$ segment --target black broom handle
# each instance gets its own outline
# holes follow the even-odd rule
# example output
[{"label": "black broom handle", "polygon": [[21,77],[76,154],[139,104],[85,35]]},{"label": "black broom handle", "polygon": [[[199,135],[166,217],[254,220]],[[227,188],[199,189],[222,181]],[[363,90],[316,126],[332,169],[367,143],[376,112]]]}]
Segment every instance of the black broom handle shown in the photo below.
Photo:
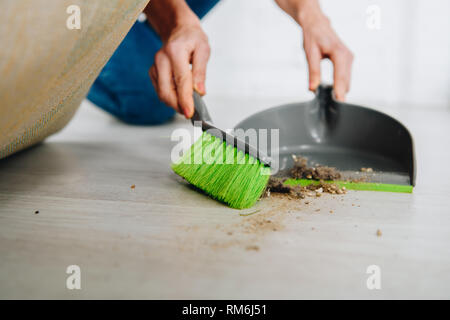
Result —
[{"label": "black broom handle", "polygon": [[191,119],[192,124],[194,124],[194,121],[199,121],[212,123],[212,120],[207,109],[206,105],[201,97],[195,90],[193,94],[195,111],[193,116]]}]

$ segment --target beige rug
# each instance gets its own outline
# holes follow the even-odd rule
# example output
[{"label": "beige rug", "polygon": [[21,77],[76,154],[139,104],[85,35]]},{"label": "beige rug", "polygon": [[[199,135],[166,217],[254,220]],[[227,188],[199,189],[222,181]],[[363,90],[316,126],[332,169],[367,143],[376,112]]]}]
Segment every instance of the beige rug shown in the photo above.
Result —
[{"label": "beige rug", "polygon": [[[0,64],[0,159],[39,142],[64,127],[72,117],[99,73],[147,4],[147,0],[3,0],[0,3],[0,37],[1,41]],[[80,20],[80,30],[75,24]],[[80,13],[78,21],[77,7]]]}]

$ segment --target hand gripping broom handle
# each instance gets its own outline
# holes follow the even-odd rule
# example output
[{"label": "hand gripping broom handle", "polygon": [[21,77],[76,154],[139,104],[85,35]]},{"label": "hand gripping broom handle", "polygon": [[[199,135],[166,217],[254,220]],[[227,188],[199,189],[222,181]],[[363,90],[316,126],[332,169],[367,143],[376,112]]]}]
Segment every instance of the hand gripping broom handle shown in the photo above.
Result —
[{"label": "hand gripping broom handle", "polygon": [[193,125],[195,121],[199,121],[212,123],[212,120],[207,109],[206,105],[200,95],[199,95],[195,90],[193,95],[194,101],[195,111],[193,116],[191,119]]}]

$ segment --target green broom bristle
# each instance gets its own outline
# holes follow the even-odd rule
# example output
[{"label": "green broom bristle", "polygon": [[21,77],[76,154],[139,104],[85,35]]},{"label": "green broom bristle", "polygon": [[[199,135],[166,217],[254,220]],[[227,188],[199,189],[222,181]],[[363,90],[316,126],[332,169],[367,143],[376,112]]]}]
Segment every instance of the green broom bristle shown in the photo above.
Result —
[{"label": "green broom bristle", "polygon": [[212,197],[229,205],[230,207],[239,209],[248,208],[254,205],[256,201],[260,198],[268,182],[270,175],[270,168],[266,166],[253,157],[233,147],[220,139],[205,132],[202,135],[184,154],[176,163],[172,164],[172,169],[179,175],[195,186],[204,191]]}]

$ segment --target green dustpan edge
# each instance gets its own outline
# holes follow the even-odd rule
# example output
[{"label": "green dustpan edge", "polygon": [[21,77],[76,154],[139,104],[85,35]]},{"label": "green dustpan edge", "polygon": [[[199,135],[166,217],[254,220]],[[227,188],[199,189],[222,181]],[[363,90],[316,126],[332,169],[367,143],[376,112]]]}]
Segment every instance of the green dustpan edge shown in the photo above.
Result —
[{"label": "green dustpan edge", "polygon": [[[328,183],[334,183],[340,187],[344,187],[349,190],[374,191],[389,192],[408,193],[412,193],[413,189],[413,186],[409,185],[386,184],[382,183],[359,182],[339,181],[333,181],[329,180],[323,182]],[[284,183],[288,185],[294,185],[307,186],[311,184],[319,184],[320,182],[316,180],[302,179],[287,179]]]}]

